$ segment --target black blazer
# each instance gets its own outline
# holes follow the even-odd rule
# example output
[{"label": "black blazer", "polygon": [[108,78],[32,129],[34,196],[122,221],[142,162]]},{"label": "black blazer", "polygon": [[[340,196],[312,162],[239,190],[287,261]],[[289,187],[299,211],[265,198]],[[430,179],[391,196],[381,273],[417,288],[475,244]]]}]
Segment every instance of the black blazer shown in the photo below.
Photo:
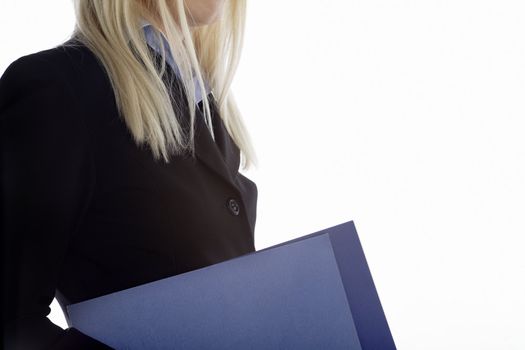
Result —
[{"label": "black blazer", "polygon": [[[92,52],[86,46],[72,47],[61,45],[54,48],[24,56],[11,63],[0,80],[1,212],[3,255],[2,303],[4,330],[4,345],[8,348],[94,349],[107,347],[75,329],[63,330],[48,320],[49,306],[55,295],[64,311],[66,305],[224,261],[254,251],[257,189],[255,184],[239,172],[239,151],[223,125],[215,103],[211,105],[216,139],[214,143],[199,109],[196,116],[196,157],[174,156],[169,164],[154,159],[148,147],[137,147],[117,110],[114,94],[105,70]],[[184,96],[179,84],[174,84],[174,95],[184,106]],[[173,78],[173,70],[166,76]]]}]

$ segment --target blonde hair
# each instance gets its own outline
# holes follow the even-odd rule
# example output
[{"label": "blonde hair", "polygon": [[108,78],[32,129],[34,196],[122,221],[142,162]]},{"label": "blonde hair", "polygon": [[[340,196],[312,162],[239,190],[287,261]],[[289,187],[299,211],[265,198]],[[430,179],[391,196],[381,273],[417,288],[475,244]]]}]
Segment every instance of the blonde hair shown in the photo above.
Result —
[{"label": "blonde hair", "polygon": [[[204,117],[212,135],[210,102],[207,95],[204,80],[208,83],[217,103],[224,125],[241,152],[241,162],[244,169],[256,163],[255,152],[230,88],[238,63],[243,40],[246,6],[246,0],[226,0],[222,14],[215,22],[190,29],[183,0],[74,0],[77,20],[72,37],[84,44],[98,57],[106,70],[115,94],[117,107],[136,143],[149,145],[155,159],[163,158],[167,164],[171,154],[181,154],[188,149],[194,155],[194,130],[196,101],[195,94],[195,83],[201,91]],[[163,58],[166,50],[171,51],[180,73],[181,84],[186,94],[190,117],[189,135],[185,134],[180,123],[179,110],[173,110],[171,88],[163,82],[162,77],[165,70],[165,59],[159,71],[149,50],[140,24],[144,19],[154,25],[154,34],[160,39],[159,25],[170,47],[161,49]]]}]

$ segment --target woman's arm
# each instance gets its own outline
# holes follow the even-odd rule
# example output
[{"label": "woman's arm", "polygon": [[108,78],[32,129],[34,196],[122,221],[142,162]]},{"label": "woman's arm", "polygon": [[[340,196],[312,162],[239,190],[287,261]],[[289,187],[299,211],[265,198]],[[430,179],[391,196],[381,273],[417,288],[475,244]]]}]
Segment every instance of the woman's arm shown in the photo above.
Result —
[{"label": "woman's arm", "polygon": [[2,311],[4,349],[111,349],[73,328],[64,331],[47,318],[68,244],[81,222],[89,201],[94,181],[93,165],[89,145],[89,135],[81,116],[77,111],[73,94],[58,69],[42,55],[34,54],[20,58],[11,64],[0,79],[0,145],[2,258]]}]

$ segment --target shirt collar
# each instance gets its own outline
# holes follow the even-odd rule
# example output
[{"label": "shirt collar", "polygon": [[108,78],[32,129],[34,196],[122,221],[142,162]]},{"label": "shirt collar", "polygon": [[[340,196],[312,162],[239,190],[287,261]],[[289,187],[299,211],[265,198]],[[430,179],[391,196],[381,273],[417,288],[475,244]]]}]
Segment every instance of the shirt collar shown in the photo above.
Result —
[{"label": "shirt collar", "polygon": [[[154,26],[148,21],[144,19],[140,19],[140,27],[144,32],[146,43],[154,50],[161,56],[162,51],[162,47],[155,32]],[[180,79],[180,71],[177,65],[169,48],[167,39],[164,34],[160,31],[161,39],[166,50],[166,61],[174,71]],[[198,87],[198,83],[199,82],[195,81],[195,93],[196,103],[199,103],[202,99],[201,89]],[[207,95],[210,91],[210,89],[206,81],[204,81]]]}]

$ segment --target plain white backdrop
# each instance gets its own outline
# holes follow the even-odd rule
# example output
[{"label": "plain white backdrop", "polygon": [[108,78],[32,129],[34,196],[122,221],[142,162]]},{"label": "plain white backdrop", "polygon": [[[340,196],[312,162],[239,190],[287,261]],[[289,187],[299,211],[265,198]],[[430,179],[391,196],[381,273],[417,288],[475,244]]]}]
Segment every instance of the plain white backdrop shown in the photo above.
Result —
[{"label": "plain white backdrop", "polygon": [[[256,245],[259,249],[353,219],[398,349],[525,349],[525,71],[525,3],[521,0],[380,0],[358,1],[269,0],[249,2],[245,48],[233,89],[252,135],[260,160],[259,168],[245,174],[257,183],[259,192]],[[54,46],[67,38],[75,23],[71,0],[0,0],[0,74],[15,58]],[[52,321],[67,328],[56,301],[49,316]]]}]

